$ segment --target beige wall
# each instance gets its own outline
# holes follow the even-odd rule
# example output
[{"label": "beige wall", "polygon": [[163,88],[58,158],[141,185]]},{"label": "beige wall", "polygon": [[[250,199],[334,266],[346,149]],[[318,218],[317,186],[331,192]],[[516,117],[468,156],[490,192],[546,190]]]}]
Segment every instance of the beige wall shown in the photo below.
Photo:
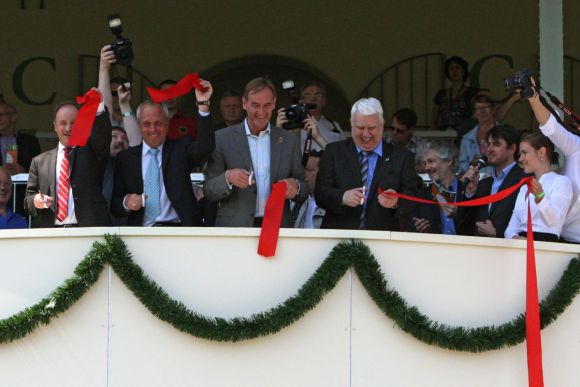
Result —
[{"label": "beige wall", "polygon": [[[432,52],[463,56],[472,64],[486,55],[497,54],[512,55],[514,63],[513,71],[503,61],[491,61],[482,70],[480,85],[491,88],[496,99],[503,96],[502,78],[523,66],[537,70],[538,36],[538,1],[447,1],[439,2],[391,0],[382,2],[363,0],[355,2],[335,1],[331,7],[329,2],[297,0],[291,3],[252,0],[241,2],[176,0],[167,2],[141,0],[137,1],[61,2],[45,1],[45,10],[38,10],[39,1],[26,1],[28,10],[20,10],[20,1],[8,0],[1,3],[3,38],[0,42],[0,50],[10,55],[0,55],[0,91],[7,101],[13,102],[20,111],[20,127],[50,130],[50,106],[29,106],[16,98],[12,86],[13,74],[18,65],[28,58],[42,56],[55,58],[55,71],[47,63],[37,62],[28,67],[24,75],[23,88],[32,99],[43,100],[56,91],[56,100],[71,98],[78,93],[79,72],[78,59],[79,54],[98,54],[100,47],[113,39],[106,25],[106,15],[118,11],[123,18],[126,36],[133,39],[136,57],[134,65],[156,81],[169,77],[177,78],[190,71],[202,72],[233,58],[257,54],[279,55],[308,63],[325,73],[341,87],[345,97],[352,102],[369,81],[389,65],[411,56]],[[570,20],[578,20],[580,4],[574,1],[565,1],[565,49],[568,55],[580,56],[579,38]],[[518,104],[507,121],[524,128],[530,123],[527,104]]]}]

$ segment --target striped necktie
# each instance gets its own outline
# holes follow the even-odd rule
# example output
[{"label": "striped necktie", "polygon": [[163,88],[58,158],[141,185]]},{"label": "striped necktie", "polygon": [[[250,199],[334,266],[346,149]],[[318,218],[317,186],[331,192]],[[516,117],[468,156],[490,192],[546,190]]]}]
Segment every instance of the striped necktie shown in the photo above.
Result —
[{"label": "striped necktie", "polygon": [[[361,175],[362,185],[367,188],[368,176],[368,160],[369,152],[365,151],[360,151],[359,156],[359,160]],[[367,229],[366,218],[366,212],[367,196],[368,198],[367,191],[369,191],[365,189],[365,198],[364,203],[361,210],[359,229]]]},{"label": "striped necktie", "polygon": [[58,203],[57,220],[62,223],[68,216],[68,206],[70,187],[70,155],[71,147],[64,147],[64,155],[62,160],[61,165],[58,183]]},{"label": "striped necktie", "polygon": [[159,151],[157,148],[150,148],[148,152],[150,155],[150,159],[148,165],[146,174],[144,191],[147,197],[146,199],[145,216],[147,220],[154,221],[161,214],[160,203],[160,175],[159,166],[157,158],[157,155]]}]

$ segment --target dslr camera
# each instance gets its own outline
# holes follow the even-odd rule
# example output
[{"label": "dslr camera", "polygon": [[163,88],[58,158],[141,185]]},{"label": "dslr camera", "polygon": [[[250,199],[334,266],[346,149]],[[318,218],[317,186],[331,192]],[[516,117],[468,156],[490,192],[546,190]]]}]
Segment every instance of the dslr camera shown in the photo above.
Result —
[{"label": "dslr camera", "polygon": [[114,52],[117,62],[122,65],[127,67],[131,66],[132,60],[134,59],[131,40],[124,38],[121,34],[123,31],[120,16],[119,14],[113,14],[108,16],[108,23],[112,33],[115,35],[115,39],[113,41],[110,45],[111,46],[110,50]]},{"label": "dslr camera", "polygon": [[506,90],[510,93],[514,91],[519,90],[522,98],[526,99],[531,97],[535,94],[531,80],[532,72],[528,69],[523,69],[515,73],[514,77],[505,78],[504,83]]},{"label": "dslr camera", "polygon": [[285,114],[288,121],[282,127],[287,130],[304,127],[303,121],[308,117],[309,111],[316,108],[316,104],[307,104],[299,103],[300,99],[293,80],[288,80],[282,83],[282,87],[287,93],[292,105],[285,107]]}]

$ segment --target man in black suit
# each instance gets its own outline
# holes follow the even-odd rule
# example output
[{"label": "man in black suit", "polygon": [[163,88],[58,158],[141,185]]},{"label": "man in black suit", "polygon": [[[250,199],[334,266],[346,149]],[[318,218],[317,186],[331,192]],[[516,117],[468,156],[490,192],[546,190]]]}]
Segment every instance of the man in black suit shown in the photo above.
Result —
[{"label": "man in black suit", "polygon": [[[28,213],[34,216],[40,216],[42,227],[76,227],[110,226],[107,204],[102,194],[103,171],[109,155],[109,145],[111,141],[111,130],[109,118],[103,107],[98,112],[87,144],[83,146],[69,147],[69,140],[78,111],[77,107],[71,101],[56,105],[54,112],[54,127],[59,139],[58,147],[43,153],[33,159],[30,168],[25,200],[25,206]],[[64,177],[66,169],[69,173],[68,181],[64,186],[59,183]]]},{"label": "man in black suit", "polygon": [[408,223],[413,205],[407,201],[398,201],[396,197],[385,194],[379,194],[379,189],[416,196],[416,180],[414,166],[414,156],[410,151],[383,141],[384,122],[382,106],[376,98],[358,100],[351,109],[351,128],[352,138],[328,144],[322,157],[316,183],[315,199],[318,205],[327,211],[320,228],[384,230],[399,231],[403,223]]},{"label": "man in black suit", "polygon": [[188,136],[175,140],[166,139],[169,126],[169,112],[164,105],[147,101],[143,102],[137,110],[137,120],[143,139],[143,143],[118,154],[115,169],[113,196],[111,207],[113,214],[117,216],[128,216],[127,226],[201,226],[201,221],[190,177],[190,173],[194,165],[202,165],[215,147],[215,140],[209,112],[209,101],[212,94],[212,87],[208,81],[201,80],[204,91],[195,90],[199,112],[197,119],[198,129],[196,142]]},{"label": "man in black suit", "polygon": [[[479,170],[472,165],[461,180],[467,181],[465,188],[466,199],[474,199],[489,195],[510,187],[519,182],[524,175],[523,170],[516,164],[520,139],[520,133],[515,129],[507,125],[499,125],[491,129],[488,138],[489,144],[487,153],[488,163],[494,167],[492,175],[479,181]],[[518,192],[516,191],[506,199],[492,204],[476,207],[460,207],[457,216],[459,223],[460,234],[504,238],[504,232],[511,218]]]}]

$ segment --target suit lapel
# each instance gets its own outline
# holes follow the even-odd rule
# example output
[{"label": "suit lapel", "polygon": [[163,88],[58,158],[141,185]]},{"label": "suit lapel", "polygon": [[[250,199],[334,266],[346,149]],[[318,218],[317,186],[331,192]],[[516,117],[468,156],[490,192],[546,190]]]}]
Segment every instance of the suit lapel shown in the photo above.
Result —
[{"label": "suit lapel", "polygon": [[[391,169],[390,155],[391,153],[392,145],[387,143],[383,141],[382,147],[383,149],[383,155],[378,157],[375,168],[369,194],[373,196],[376,196],[379,183],[384,175]],[[369,200],[372,198],[369,196]],[[385,188],[384,186],[380,188]]]},{"label": "suit lapel", "polygon": [[247,135],[245,129],[244,123],[238,125],[235,129],[235,134],[231,140],[233,141],[232,145],[230,148],[240,152],[241,162],[242,165],[240,166],[250,171],[254,169],[250,151],[248,141]]},{"label": "suit lapel", "polygon": [[350,170],[350,174],[353,176],[353,180],[356,180],[356,186],[361,188],[362,184],[362,177],[361,175],[359,158],[357,149],[354,141],[351,140],[347,142],[347,148],[346,157],[343,165],[347,165],[344,171]]},{"label": "suit lapel", "polygon": [[[519,168],[517,164],[512,167],[512,168],[500,186],[498,192],[506,188],[508,188],[519,182],[517,178],[519,174]],[[488,217],[491,217],[492,214],[498,206],[500,202],[496,202],[491,204],[489,211]],[[493,176],[492,178],[492,185],[493,183]],[[491,186],[490,191],[491,193]]]},{"label": "suit lapel", "polygon": [[174,142],[169,140],[165,140],[163,148],[161,158],[162,156],[162,165],[161,165],[164,178],[165,180],[167,167],[169,157],[174,148]]},{"label": "suit lapel", "polygon": [[278,180],[276,177],[282,153],[282,147],[285,146],[282,134],[278,128],[271,126],[270,141],[270,179],[270,186],[274,182]]},{"label": "suit lapel", "polygon": [[132,164],[130,171],[132,171],[133,177],[136,180],[138,189],[137,192],[144,192],[144,184],[142,176],[143,176],[142,167],[142,160],[143,142],[139,145],[128,149],[133,153],[133,157],[129,157]]},{"label": "suit lapel", "polygon": [[56,186],[57,178],[56,173],[57,153],[57,149],[53,149],[49,155],[48,160],[48,171],[46,171],[47,175],[49,178],[49,187],[50,191],[48,194],[56,199],[57,193]]}]

